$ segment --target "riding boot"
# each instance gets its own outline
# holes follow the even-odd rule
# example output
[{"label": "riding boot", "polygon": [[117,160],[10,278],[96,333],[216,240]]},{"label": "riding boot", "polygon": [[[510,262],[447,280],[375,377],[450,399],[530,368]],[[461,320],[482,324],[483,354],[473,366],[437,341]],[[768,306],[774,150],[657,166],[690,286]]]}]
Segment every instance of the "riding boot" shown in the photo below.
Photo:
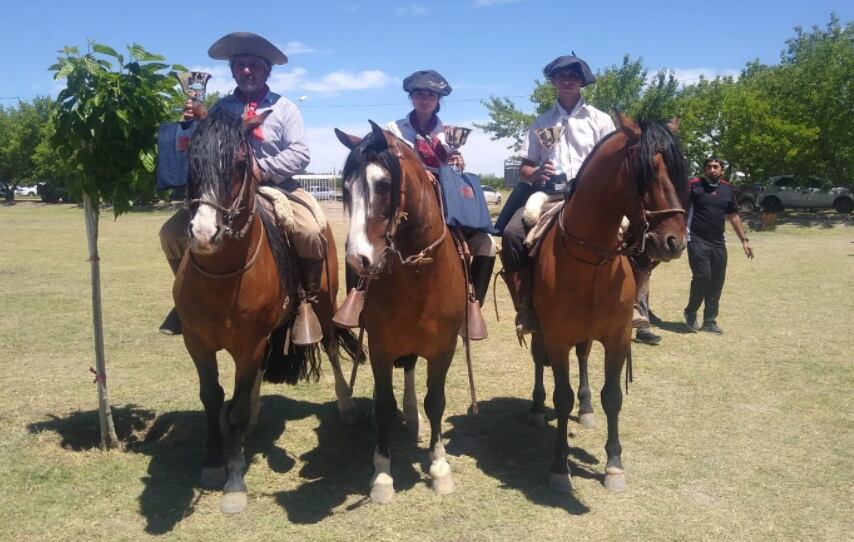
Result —
[{"label": "riding boot", "polygon": [[320,291],[320,283],[325,259],[300,259],[300,276],[304,295],[300,303],[294,324],[292,338],[294,343],[298,345],[309,345],[319,342],[322,337],[322,328],[312,305],[316,305]]},{"label": "riding boot", "polygon": [[470,268],[470,278],[476,298],[481,306],[483,306],[488,289],[495,261],[495,257],[481,256],[473,256]]},{"label": "riding boot", "polygon": [[[169,335],[180,335],[182,332],[182,328],[180,319],[174,306],[173,307],[160,326],[159,329],[162,333]],[[168,262],[173,272],[173,275],[176,275],[181,261],[180,259],[167,259]]]},{"label": "riding boot", "polygon": [[530,268],[526,268],[515,272],[504,271],[502,275],[508,287],[517,314],[515,319],[517,335],[538,332],[539,326],[536,316],[533,310],[532,291],[532,277]]}]

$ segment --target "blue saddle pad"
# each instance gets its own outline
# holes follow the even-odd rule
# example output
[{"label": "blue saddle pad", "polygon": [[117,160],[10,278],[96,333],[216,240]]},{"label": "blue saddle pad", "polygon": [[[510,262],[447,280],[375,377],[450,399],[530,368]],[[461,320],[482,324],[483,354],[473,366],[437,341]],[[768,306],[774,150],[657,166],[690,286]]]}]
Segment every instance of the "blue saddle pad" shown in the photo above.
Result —
[{"label": "blue saddle pad", "polygon": [[174,123],[164,123],[160,125],[158,133],[158,150],[156,168],[157,191],[181,187],[187,184],[189,166],[187,152],[191,135],[195,125],[194,121]]},{"label": "blue saddle pad", "polygon": [[444,202],[445,218],[448,226],[465,228],[471,230],[493,233],[492,225],[479,177],[470,173],[459,173],[449,166],[444,165],[439,168],[439,181],[441,185]]}]

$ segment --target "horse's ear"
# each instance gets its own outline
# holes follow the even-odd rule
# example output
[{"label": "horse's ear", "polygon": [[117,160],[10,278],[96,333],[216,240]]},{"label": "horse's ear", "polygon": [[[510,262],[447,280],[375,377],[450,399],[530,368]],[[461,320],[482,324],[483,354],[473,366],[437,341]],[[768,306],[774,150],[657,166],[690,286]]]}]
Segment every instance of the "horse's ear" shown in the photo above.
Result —
[{"label": "horse's ear", "polygon": [[347,134],[340,130],[335,127],[334,131],[339,141],[346,147],[351,150],[361,142],[361,138],[354,135]]},{"label": "horse's ear", "polygon": [[243,122],[245,131],[250,132],[263,123],[272,112],[272,109],[270,109],[254,116],[250,118],[244,118]]},{"label": "horse's ear", "polygon": [[379,152],[388,148],[388,143],[383,129],[375,123],[369,119],[369,122],[372,128],[372,132],[374,135],[376,144],[372,145],[374,149]]},{"label": "horse's ear", "polygon": [[680,127],[681,121],[680,117],[676,116],[667,122],[667,126],[671,133],[677,134]]},{"label": "horse's ear", "polygon": [[634,120],[629,117],[624,115],[619,111],[615,109],[615,115],[617,119],[617,126],[620,131],[630,139],[636,139],[640,137],[641,133],[640,127]]}]

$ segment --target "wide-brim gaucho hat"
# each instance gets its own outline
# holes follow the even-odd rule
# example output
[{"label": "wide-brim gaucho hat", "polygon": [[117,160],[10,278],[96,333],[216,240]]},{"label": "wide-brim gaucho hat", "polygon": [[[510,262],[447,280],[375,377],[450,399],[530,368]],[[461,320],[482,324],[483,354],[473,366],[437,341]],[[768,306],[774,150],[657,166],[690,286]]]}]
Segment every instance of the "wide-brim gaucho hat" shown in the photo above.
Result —
[{"label": "wide-brim gaucho hat", "polygon": [[583,81],[581,86],[586,86],[595,83],[596,79],[587,63],[579,57],[572,55],[565,55],[557,58],[545,66],[543,71],[546,77],[551,79],[556,72],[563,69],[577,65],[582,76]]},{"label": "wide-brim gaucho hat", "polygon": [[288,62],[287,56],[273,44],[261,36],[248,32],[234,32],[220,38],[208,49],[208,55],[212,58],[218,60],[228,60],[236,55],[249,54],[263,58],[274,64],[280,65]]},{"label": "wide-brim gaucho hat", "polygon": [[437,72],[433,70],[421,70],[413,73],[404,79],[403,84],[403,90],[409,94],[418,89],[431,91],[441,96],[447,96],[452,92],[452,88],[445,78]]}]

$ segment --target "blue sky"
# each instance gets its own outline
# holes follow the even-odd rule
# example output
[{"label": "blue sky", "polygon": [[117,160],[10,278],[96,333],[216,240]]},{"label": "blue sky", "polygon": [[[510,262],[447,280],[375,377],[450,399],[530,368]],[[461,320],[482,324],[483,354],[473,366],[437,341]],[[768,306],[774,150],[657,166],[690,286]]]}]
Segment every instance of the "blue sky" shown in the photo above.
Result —
[{"label": "blue sky", "polygon": [[[312,155],[311,171],[326,172],[341,168],[345,153],[331,131],[334,126],[357,134],[368,131],[367,118],[382,123],[405,116],[411,107],[400,86],[404,76],[418,69],[436,69],[447,78],[455,90],[443,103],[441,117],[445,123],[469,126],[488,117],[480,101],[492,95],[513,97],[525,111],[533,109],[526,97],[547,62],[574,49],[595,70],[620,62],[624,54],[642,58],[651,69],[671,68],[682,81],[692,82],[700,75],[735,74],[752,58],[774,64],[795,26],[826,25],[833,10],[844,21],[854,19],[854,2],[838,0],[781,1],[753,0],[706,2],[646,0],[642,2],[553,0],[366,1],[358,0],[251,2],[202,2],[97,0],[59,1],[31,0],[27,2],[5,2],[0,12],[0,45],[3,75],[0,79],[0,105],[15,105],[15,99],[57,93],[60,88],[47,70],[64,44],[84,48],[89,38],[121,50],[134,41],[174,62],[215,74],[208,89],[227,91],[233,87],[225,62],[210,60],[205,53],[212,42],[228,32],[243,30],[261,34],[287,52],[291,62],[273,69],[270,88],[300,102]],[[463,149],[470,170],[501,174],[507,143],[490,141],[487,135],[475,131]]]}]

